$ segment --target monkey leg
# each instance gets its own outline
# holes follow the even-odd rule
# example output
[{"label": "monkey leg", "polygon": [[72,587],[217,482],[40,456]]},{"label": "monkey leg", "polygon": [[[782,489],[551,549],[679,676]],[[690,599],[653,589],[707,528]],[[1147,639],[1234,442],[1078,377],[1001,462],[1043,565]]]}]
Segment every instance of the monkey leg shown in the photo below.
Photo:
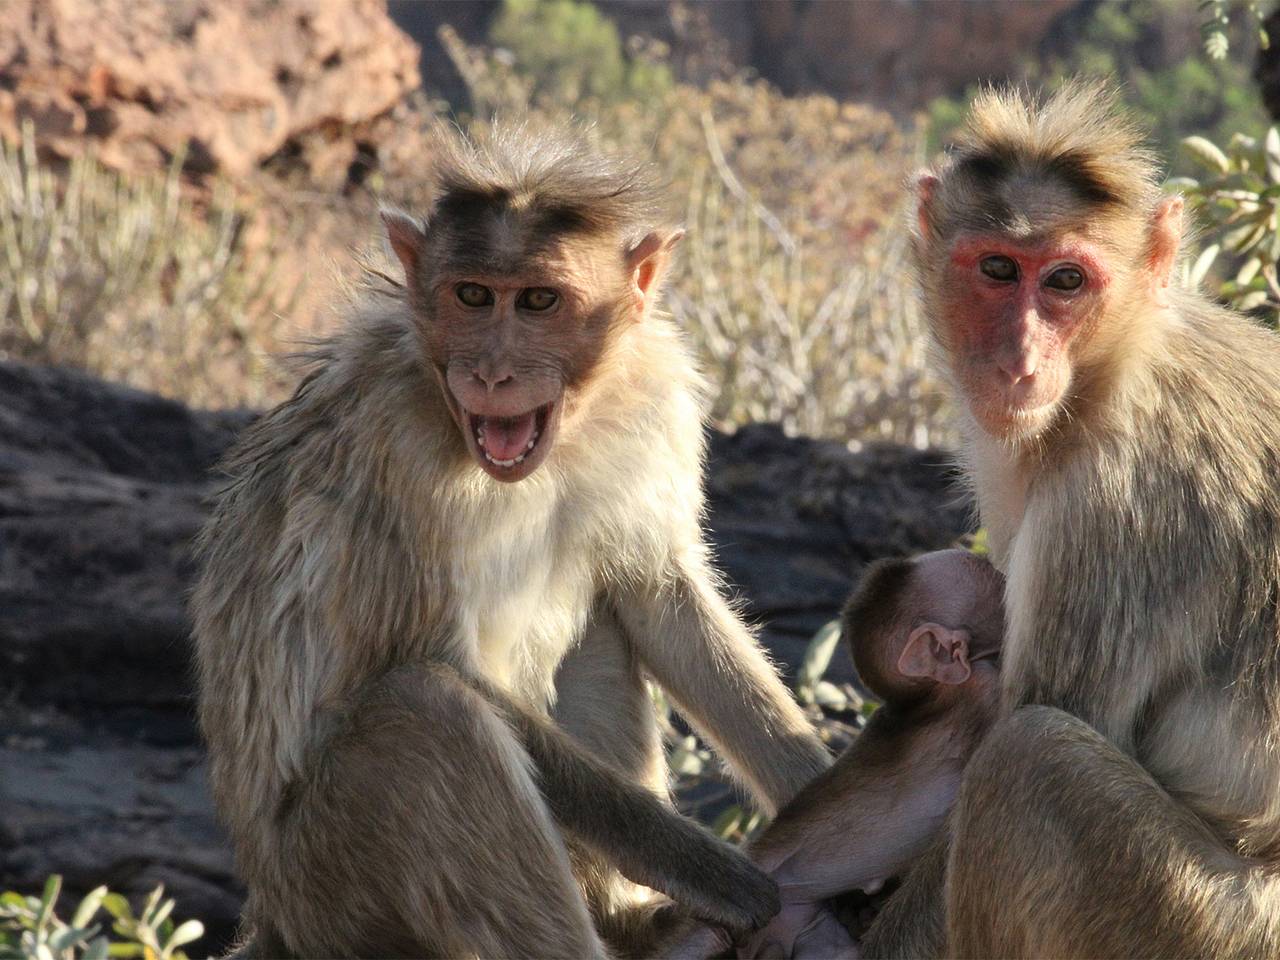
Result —
[{"label": "monkey leg", "polygon": [[909,867],[899,888],[893,892],[875,918],[859,946],[866,958],[938,958],[944,955],[946,934],[943,896],[949,847],[948,827],[944,824],[926,849]]},{"label": "monkey leg", "polygon": [[296,788],[282,823],[283,841],[278,862],[288,867],[272,888],[279,902],[265,905],[291,950],[303,956],[598,957],[605,954],[571,870],[568,854],[531,774],[530,761],[514,735],[485,700],[456,673],[443,665],[411,665],[394,670],[366,688],[341,716],[310,777]]},{"label": "monkey leg", "polygon": [[[667,764],[651,701],[642,671],[624,634],[607,608],[600,604],[580,644],[562,662],[556,675],[557,697],[552,718],[591,754],[610,764],[622,774],[666,801],[669,797]],[[654,915],[666,899],[649,889],[624,878],[609,862],[580,843],[570,842],[570,855],[598,931],[617,952],[634,955],[646,951],[652,943]]]},{"label": "monkey leg", "polygon": [[1228,849],[1191,811],[1168,795],[1136,761],[1124,754],[1081,720],[1053,708],[1026,706],[996,726],[971,760],[955,809],[946,898],[949,953],[962,957],[1062,957],[1153,956],[1272,957],[1280,955],[1280,881]]}]

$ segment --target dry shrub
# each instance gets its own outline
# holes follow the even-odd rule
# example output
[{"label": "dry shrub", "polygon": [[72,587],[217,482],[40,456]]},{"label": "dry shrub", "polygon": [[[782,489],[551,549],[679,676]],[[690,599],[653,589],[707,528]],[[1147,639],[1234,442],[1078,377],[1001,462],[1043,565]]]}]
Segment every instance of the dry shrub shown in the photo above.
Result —
[{"label": "dry shrub", "polygon": [[273,343],[277,315],[289,307],[289,293],[273,281],[270,256],[250,256],[230,188],[219,187],[206,205],[184,196],[179,185],[180,156],[166,175],[125,178],[101,166],[90,156],[77,157],[60,176],[37,161],[33,135],[28,127],[21,145],[5,145],[0,154],[0,356],[33,362],[73,364],[112,379],[207,406],[257,404],[278,393],[279,375],[264,357]]}]

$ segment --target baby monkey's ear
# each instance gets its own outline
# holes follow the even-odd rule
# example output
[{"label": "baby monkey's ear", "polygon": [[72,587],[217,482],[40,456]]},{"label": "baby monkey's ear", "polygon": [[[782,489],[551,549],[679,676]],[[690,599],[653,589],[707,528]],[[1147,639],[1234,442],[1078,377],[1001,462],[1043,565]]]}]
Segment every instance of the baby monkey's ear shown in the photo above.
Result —
[{"label": "baby monkey's ear", "polygon": [[934,623],[925,623],[912,630],[898,660],[898,670],[906,678],[928,678],[942,684],[957,685],[967,681],[971,673],[969,661],[970,635],[967,630],[950,628]]}]

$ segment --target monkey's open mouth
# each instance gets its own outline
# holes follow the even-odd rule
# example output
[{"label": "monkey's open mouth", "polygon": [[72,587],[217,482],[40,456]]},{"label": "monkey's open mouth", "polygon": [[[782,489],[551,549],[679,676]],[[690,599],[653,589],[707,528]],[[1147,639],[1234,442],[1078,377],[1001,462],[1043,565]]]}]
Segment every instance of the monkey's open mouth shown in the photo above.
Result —
[{"label": "monkey's open mouth", "polygon": [[463,410],[468,447],[479,464],[496,479],[511,482],[527,477],[542,461],[552,445],[558,422],[558,404],[553,401],[525,413],[512,416],[495,416],[475,414],[468,410]]}]

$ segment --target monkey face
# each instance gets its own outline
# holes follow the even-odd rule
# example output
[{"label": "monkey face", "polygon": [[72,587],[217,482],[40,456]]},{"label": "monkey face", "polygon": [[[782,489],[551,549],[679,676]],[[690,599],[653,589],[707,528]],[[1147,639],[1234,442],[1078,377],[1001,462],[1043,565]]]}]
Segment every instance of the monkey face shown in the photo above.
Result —
[{"label": "monkey face", "polygon": [[[671,251],[683,235],[679,230],[647,233],[636,245],[626,245],[614,231],[565,230],[563,213],[551,218],[512,211],[498,201],[484,200],[466,218],[443,202],[430,236],[412,217],[384,211],[390,245],[402,263],[423,348],[468,453],[485,472],[501,482],[516,482],[532,474],[551,453],[562,424],[578,423],[585,414],[593,384],[600,381],[616,344],[645,316],[657,294]],[[463,206],[477,204],[473,196]]]},{"label": "monkey face", "polygon": [[1004,236],[966,233],[952,242],[944,273],[944,286],[949,289],[939,331],[973,416],[984,429],[995,436],[1012,439],[1034,437],[1048,427],[1060,412],[1073,387],[1074,344],[1091,328],[1102,309],[1111,279],[1099,247],[1082,240],[1060,238],[1049,244],[1017,240]]},{"label": "monkey face", "polygon": [[577,409],[584,403],[585,389],[623,326],[617,320],[624,279],[616,265],[609,276],[586,254],[574,255],[568,250],[513,272],[489,273],[477,268],[445,271],[432,286],[431,307],[420,324],[427,355],[435,370],[442,393],[469,453],[479,467],[500,482],[516,482],[530,475],[552,454],[568,406]]}]

